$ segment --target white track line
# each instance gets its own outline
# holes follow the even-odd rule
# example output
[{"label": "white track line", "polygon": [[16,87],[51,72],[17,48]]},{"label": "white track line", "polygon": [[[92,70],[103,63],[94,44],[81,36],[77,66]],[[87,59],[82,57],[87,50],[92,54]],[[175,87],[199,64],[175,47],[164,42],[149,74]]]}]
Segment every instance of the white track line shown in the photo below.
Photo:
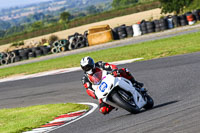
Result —
[{"label": "white track line", "polygon": [[[56,70],[45,72],[38,73],[24,76],[15,77],[0,79],[0,83],[3,82],[14,81],[19,80],[32,78],[45,76],[49,75],[53,75],[65,73],[76,71],[82,70],[81,69],[80,67],[75,67],[73,68],[69,68]],[[131,63],[138,60],[145,59],[143,58],[134,58],[136,59],[125,60],[114,62],[110,62],[110,64],[120,65],[122,64]]]},{"label": "white track line", "polygon": [[[66,122],[66,123],[62,125],[58,126],[53,126],[53,125],[50,127],[41,127],[34,129],[30,130],[32,131],[22,132],[25,133],[48,133],[55,130],[68,125],[72,123],[81,119],[82,118],[87,116],[95,111],[98,106],[97,104],[91,103],[78,103],[81,104],[92,106],[92,107],[88,112],[86,110],[82,110],[78,111],[76,112],[83,112],[83,111],[88,113],[81,114],[83,115],[81,116],[82,115],[78,116],[80,115],[74,116],[73,116],[66,117],[70,119],[66,119],[66,121],[65,120],[62,122]],[[48,123],[47,124],[47,125],[57,121],[54,120]],[[55,120],[62,120],[60,119],[64,120],[61,118],[58,118]],[[68,113],[69,115],[75,113],[77,113],[75,112],[71,113]]]},{"label": "white track line", "polygon": [[72,123],[81,119],[82,118],[87,116],[95,111],[98,106],[97,104],[93,103],[81,103],[79,104],[84,104],[92,106],[92,109],[88,112],[82,116],[74,120],[72,120],[72,121],[61,126],[55,128],[51,130],[51,129],[48,131],[44,133],[48,133],[52,131],[60,128],[68,125]]}]

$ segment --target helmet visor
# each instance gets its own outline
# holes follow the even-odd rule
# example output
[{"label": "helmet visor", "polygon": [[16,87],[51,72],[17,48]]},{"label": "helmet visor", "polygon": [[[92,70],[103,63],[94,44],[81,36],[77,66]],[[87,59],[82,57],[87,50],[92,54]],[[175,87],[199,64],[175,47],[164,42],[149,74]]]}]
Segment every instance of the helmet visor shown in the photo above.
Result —
[{"label": "helmet visor", "polygon": [[94,67],[91,65],[85,65],[87,66],[82,66],[82,69],[87,72],[88,71],[89,71]]}]

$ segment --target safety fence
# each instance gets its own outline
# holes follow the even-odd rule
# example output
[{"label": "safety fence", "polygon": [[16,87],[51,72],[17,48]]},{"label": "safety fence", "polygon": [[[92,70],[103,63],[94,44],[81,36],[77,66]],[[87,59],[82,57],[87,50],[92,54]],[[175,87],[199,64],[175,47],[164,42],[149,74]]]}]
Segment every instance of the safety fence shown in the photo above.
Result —
[{"label": "safety fence", "polygon": [[74,35],[70,35],[67,39],[58,40],[47,46],[40,46],[31,48],[19,49],[8,52],[4,52],[0,53],[0,65],[4,65],[20,61],[29,59],[46,55],[59,53],[67,51],[81,48],[89,46],[96,45],[108,42],[113,40],[117,40],[124,39],[128,37],[131,37],[143,35],[150,33],[158,32],[178,27],[195,24],[198,21],[200,21],[200,9],[199,9],[192,12],[188,12],[184,14],[178,16],[176,15],[171,16],[171,15],[164,17],[158,20],[147,21],[143,20],[139,23],[128,26],[124,25],[119,26],[112,29],[108,25],[98,26],[92,27],[86,31],[82,34],[76,33]]}]

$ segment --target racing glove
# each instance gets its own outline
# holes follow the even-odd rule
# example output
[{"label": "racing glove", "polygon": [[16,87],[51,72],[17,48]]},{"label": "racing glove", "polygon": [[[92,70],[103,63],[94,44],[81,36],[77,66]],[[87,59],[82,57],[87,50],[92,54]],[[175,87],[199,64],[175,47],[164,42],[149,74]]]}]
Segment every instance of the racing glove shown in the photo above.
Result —
[{"label": "racing glove", "polygon": [[119,71],[116,69],[114,70],[112,70],[112,75],[114,75],[114,77],[119,77],[120,75]]}]

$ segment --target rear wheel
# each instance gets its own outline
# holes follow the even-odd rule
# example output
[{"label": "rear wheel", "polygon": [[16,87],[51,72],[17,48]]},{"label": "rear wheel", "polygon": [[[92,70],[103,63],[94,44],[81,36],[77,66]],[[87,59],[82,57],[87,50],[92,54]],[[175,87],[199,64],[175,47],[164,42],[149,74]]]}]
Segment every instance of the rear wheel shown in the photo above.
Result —
[{"label": "rear wheel", "polygon": [[[124,98],[123,97],[118,91],[114,91],[111,95],[113,103],[114,102],[120,107],[126,110],[131,113],[135,114],[140,112],[140,110],[137,106],[132,104],[131,101],[128,100]],[[124,91],[122,92],[128,95],[127,92]],[[120,91],[122,91],[121,89]]]}]

